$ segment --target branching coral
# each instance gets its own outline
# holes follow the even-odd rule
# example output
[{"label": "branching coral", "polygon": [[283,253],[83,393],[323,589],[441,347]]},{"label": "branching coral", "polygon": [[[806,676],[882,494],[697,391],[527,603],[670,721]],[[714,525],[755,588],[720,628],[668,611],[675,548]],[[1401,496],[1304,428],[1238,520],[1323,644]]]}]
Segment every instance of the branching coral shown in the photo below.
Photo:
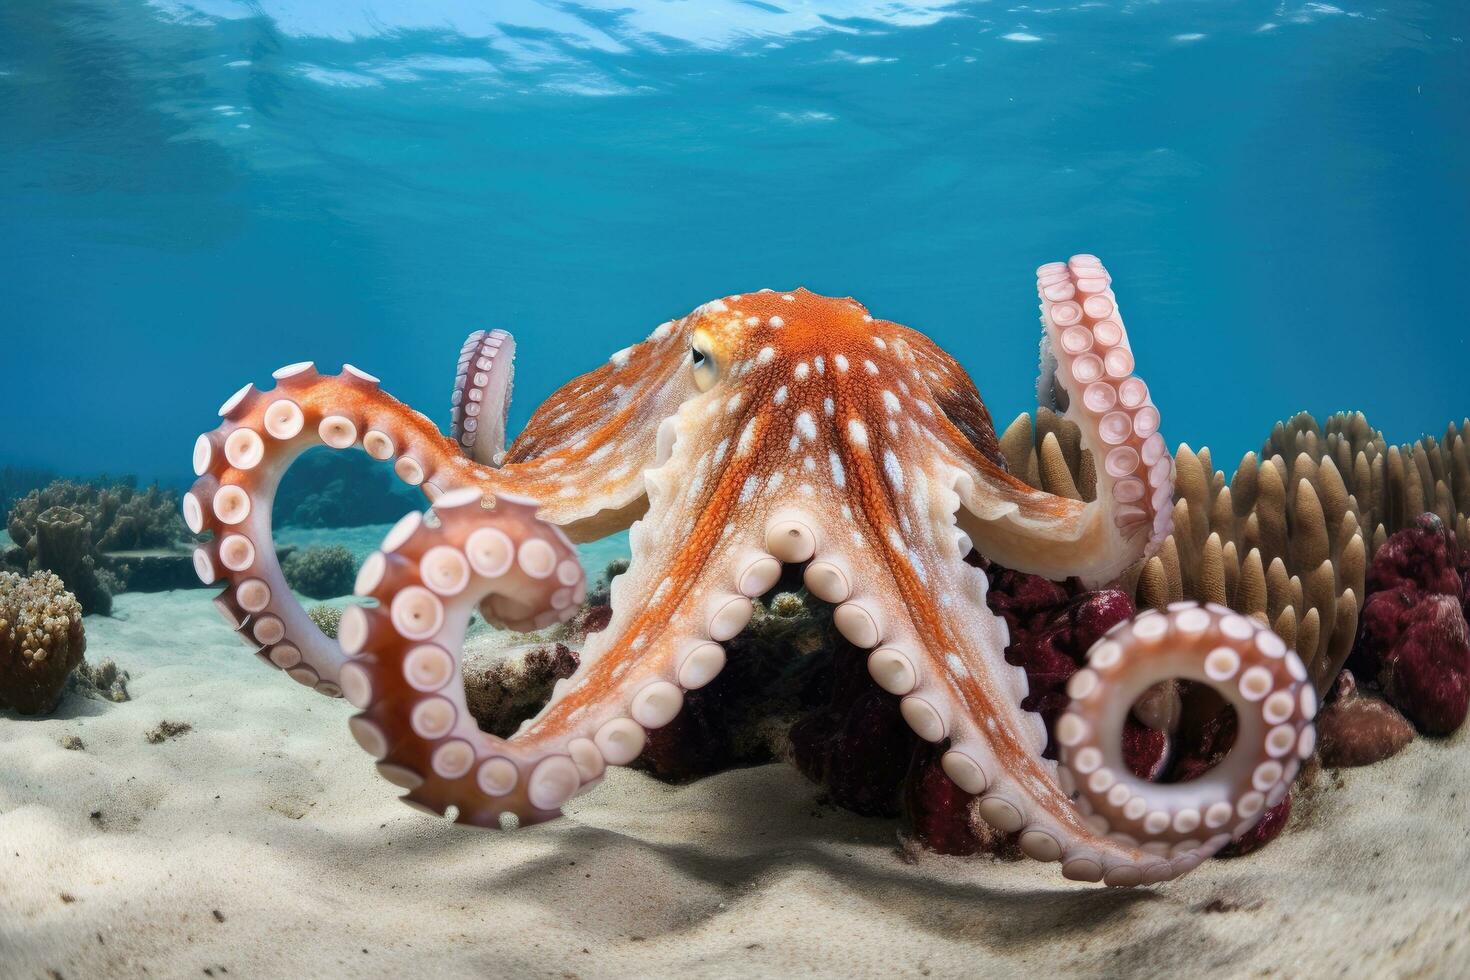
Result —
[{"label": "branching coral", "polygon": [[357,564],[350,550],[340,545],[314,546],[292,554],[283,562],[282,570],[287,582],[294,591],[315,599],[326,599],[350,594],[353,590]]},{"label": "branching coral", "polygon": [[44,714],[54,708],[65,687],[68,675],[82,659],[85,647],[81,608],[75,597],[66,591],[60,578],[51,573],[39,572],[28,577],[0,572],[0,705],[8,705],[23,714]]}]

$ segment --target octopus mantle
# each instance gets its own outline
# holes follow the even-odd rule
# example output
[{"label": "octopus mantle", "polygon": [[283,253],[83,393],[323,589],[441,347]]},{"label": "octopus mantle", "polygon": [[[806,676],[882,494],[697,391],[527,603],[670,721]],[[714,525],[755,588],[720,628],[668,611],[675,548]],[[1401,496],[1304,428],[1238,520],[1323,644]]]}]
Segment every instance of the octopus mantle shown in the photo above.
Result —
[{"label": "octopus mantle", "polygon": [[[1173,467],[1146,384],[1139,378],[1108,273],[1094,256],[1081,255],[1037,270],[1043,330],[1041,397],[1077,423],[1096,466],[1096,499],[1086,503],[1037,491],[1007,473],[985,405],[960,364],[920,333],[874,316],[852,299],[767,290],[710,301],[560,388],[508,448],[504,442],[514,343],[502,330],[472,334],[461,351],[450,439],[355,367],[329,377],[302,363],[281,369],[270,392],[247,385],[221,407],[222,425],[198,439],[184,513],[193,532],[210,534],[194,556],[202,580],[227,584],[216,605],[259,655],[297,680],[358,707],[350,730],[412,807],[486,827],[550,820],[570,797],[640,754],[647,734],[678,716],[685,692],[707,685],[726,664],[726,648],[788,565],[801,565],[807,590],[834,606],[833,619],[919,736],[940,746],[943,771],[1034,859],[1060,862],[1065,877],[1126,886],[1175,878],[1250,828],[1282,796],[1313,745],[1317,699],[1301,662],[1275,634],[1223,607],[1183,604],[1122,623],[1100,640],[1066,688],[1072,701],[1055,726],[1061,764],[1042,758],[1047,735],[1039,716],[1023,710],[1025,673],[1005,662],[1006,624],[986,608],[986,573],[965,560],[972,550],[1007,568],[1101,585],[1116,580],[1154,550],[1171,529]],[[304,449],[360,447],[426,493],[431,510],[405,516],[362,567],[355,592],[377,603],[346,610],[335,642],[319,633],[285,585],[271,545],[271,502],[283,472]],[[465,705],[460,658],[466,624],[476,607],[493,624],[526,631],[573,617],[586,594],[573,543],[631,527],[632,564],[612,585],[610,625],[590,637],[575,675],[559,683],[547,705],[508,740],[481,731]],[[1151,686],[1174,677],[1212,685],[1237,712],[1238,736],[1227,758],[1195,781],[1164,786],[1137,779],[1122,762],[1119,735],[1132,705]]]}]

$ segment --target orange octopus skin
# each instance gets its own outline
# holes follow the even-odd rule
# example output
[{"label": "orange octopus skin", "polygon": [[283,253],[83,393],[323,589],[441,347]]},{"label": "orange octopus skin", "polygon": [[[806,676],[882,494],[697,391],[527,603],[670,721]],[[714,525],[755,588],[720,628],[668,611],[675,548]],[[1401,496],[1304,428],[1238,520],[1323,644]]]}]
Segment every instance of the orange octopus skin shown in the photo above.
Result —
[{"label": "orange octopus skin", "polygon": [[[1015,832],[1031,857],[1059,861],[1067,877],[1124,886],[1182,875],[1251,825],[1283,794],[1312,746],[1315,697],[1300,661],[1276,636],[1226,609],[1189,605],[1141,616],[1103,638],[1069,688],[1074,704],[1057,724],[1062,766],[1041,758],[1046,735],[1039,717],[1021,710],[1025,673],[1005,663],[1006,627],[985,605],[986,576],[962,560],[972,548],[1010,568],[1106,584],[1148,555],[1171,529],[1173,469],[1146,386],[1139,380],[1108,275],[1096,258],[1084,255],[1037,270],[1043,327],[1043,386],[1078,424],[1097,464],[1097,500],[1085,503],[1039,492],[1006,473],[983,401],[961,366],[919,332],[872,316],[859,303],[798,290],[731,295],[704,305],[555,392],[502,454],[496,420],[472,414],[482,406],[502,406],[509,387],[508,336],[473,335],[465,348],[456,398],[456,445],[353,368],[331,379],[304,365],[282,370],[275,392],[245,389],[220,412],[226,422],[196,445],[197,483],[184,502],[191,529],[215,534],[197,554],[201,578],[229,580],[219,607],[265,658],[326,693],[342,693],[359,709],[352,732],[412,805],[481,826],[552,819],[569,798],[642,751],[644,732],[673,720],[687,691],[707,684],[725,664],[724,648],[789,563],[802,564],[808,590],[835,605],[835,625],[869,656],[869,669],[920,737],[944,745],[943,767],[997,829]],[[282,582],[270,545],[270,502],[281,473],[298,452],[320,440],[343,447],[359,443],[431,497],[431,517],[409,514],[365,565],[356,590],[378,604],[345,613],[338,647],[316,632]],[[480,732],[466,706],[458,670],[464,627],[476,604],[491,621],[526,630],[569,618],[586,592],[571,544],[631,525],[632,564],[612,585],[612,622],[588,641],[577,673],[558,684],[548,705],[507,741]],[[1153,683],[1181,675],[1213,686],[1236,707],[1241,731],[1228,760],[1195,782],[1161,787],[1134,779],[1119,760],[1120,727],[1133,701]]]}]

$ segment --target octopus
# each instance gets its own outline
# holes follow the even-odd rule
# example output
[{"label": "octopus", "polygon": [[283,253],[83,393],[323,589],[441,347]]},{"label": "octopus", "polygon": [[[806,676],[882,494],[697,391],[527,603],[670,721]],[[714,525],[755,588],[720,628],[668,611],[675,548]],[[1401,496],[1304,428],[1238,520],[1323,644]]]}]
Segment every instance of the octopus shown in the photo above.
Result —
[{"label": "octopus", "polygon": [[[272,391],[246,385],[222,406],[220,427],[199,437],[192,458],[198,480],[182,502],[188,526],[203,537],[194,561],[204,583],[226,582],[216,606],[260,657],[305,685],[352,703],[351,734],[411,807],[479,827],[516,827],[556,818],[568,800],[640,755],[648,732],[673,721],[687,692],[708,685],[726,665],[726,648],[790,565],[799,566],[807,591],[834,606],[833,619],[918,736],[940,747],[943,773],[976,801],[979,816],[1070,879],[1126,886],[1172,880],[1248,830],[1281,799],[1314,746],[1317,698],[1299,657],[1263,625],[1220,606],[1185,603],[1141,614],[1102,637],[1067,687],[1071,705],[1054,726],[1061,760],[1045,759],[1046,726],[1019,705],[1028,692],[1023,670],[1006,663],[1007,626],[986,607],[987,575],[966,558],[973,551],[1004,567],[1097,585],[1116,582],[1156,549],[1171,528],[1174,469],[1147,386],[1139,375],[1108,272],[1094,255],[1078,255],[1036,270],[1042,325],[1040,399],[1078,424],[1096,469],[1095,500],[1073,500],[1034,489],[1007,472],[990,416],[974,384],[958,362],[920,332],[874,316],[859,302],[798,289],[725,295],[667,323],[552,394],[509,447],[504,443],[515,341],[501,330],[475,332],[460,351],[450,435],[381,390],[378,379],[350,365],[331,377],[302,362],[277,370]],[[284,583],[271,541],[271,501],[284,471],[303,450],[359,447],[427,495],[429,511],[408,513],[360,568],[355,593],[373,602],[345,610],[335,642],[317,631]],[[632,562],[611,584],[611,622],[588,638],[577,669],[509,739],[482,732],[468,710],[461,680],[461,647],[474,610],[497,626],[533,631],[573,617],[587,591],[574,545],[628,528]],[[1134,777],[1121,759],[1120,733],[1131,708],[1153,687],[1173,677],[1212,687],[1236,713],[1239,732],[1226,759],[1193,781],[1161,785]]]}]

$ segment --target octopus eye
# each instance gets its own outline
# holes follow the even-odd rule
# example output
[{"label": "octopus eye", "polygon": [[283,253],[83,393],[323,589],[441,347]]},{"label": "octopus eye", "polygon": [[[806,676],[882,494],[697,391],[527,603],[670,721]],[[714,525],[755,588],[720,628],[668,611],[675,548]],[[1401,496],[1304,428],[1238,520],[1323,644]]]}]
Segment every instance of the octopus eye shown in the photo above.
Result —
[{"label": "octopus eye", "polygon": [[718,371],[714,358],[697,343],[691,344],[690,353],[691,364],[694,380],[700,391],[707,391],[712,388],[718,379]]}]

